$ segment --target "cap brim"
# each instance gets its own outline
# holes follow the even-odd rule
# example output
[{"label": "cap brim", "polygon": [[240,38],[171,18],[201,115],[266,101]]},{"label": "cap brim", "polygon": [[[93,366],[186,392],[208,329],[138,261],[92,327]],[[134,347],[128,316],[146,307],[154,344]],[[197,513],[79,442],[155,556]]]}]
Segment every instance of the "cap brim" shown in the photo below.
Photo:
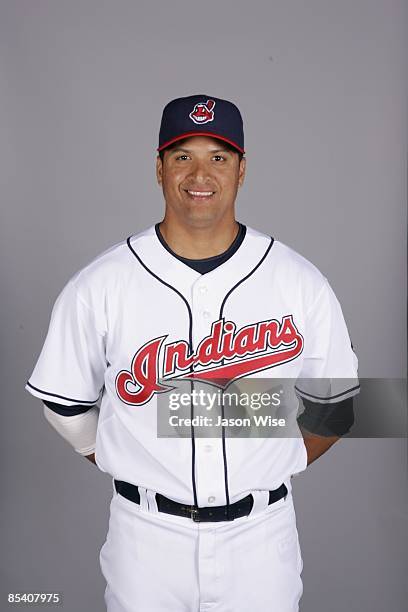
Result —
[{"label": "cap brim", "polygon": [[233,141],[221,135],[211,132],[207,132],[195,131],[193,132],[187,132],[179,135],[164,143],[159,147],[157,149],[159,152],[176,142],[185,138],[196,136],[205,136],[212,137],[225,142],[229,144],[243,154],[245,153],[245,150]]}]

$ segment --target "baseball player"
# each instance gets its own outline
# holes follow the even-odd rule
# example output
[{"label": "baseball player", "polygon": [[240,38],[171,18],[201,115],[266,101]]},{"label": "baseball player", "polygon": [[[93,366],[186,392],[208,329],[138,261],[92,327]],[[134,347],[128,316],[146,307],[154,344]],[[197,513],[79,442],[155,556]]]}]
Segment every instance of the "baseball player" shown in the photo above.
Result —
[{"label": "baseball player", "polygon": [[[164,220],[112,246],[75,274],[66,284],[55,302],[45,343],[25,389],[43,401],[45,418],[79,452],[113,478],[108,535],[100,551],[100,565],[106,581],[105,598],[108,612],[249,612],[296,612],[302,592],[302,562],[290,481],[348,431],[352,420],[352,397],[358,392],[357,361],[338,300],[326,278],[314,265],[279,240],[236,221],[235,200],[245,175],[244,137],[241,113],[232,102],[207,95],[194,95],[169,101],[162,114],[157,161],[157,178],[165,199]],[[198,436],[194,420],[197,408],[193,394],[197,388],[217,389],[223,417],[227,388],[248,379],[252,382],[279,379],[293,381],[293,390],[287,397],[287,414],[295,414],[301,402],[306,408],[295,424],[297,435],[251,437],[229,437],[223,424],[220,436]],[[187,436],[159,436],[160,408],[181,383],[189,387]]]}]

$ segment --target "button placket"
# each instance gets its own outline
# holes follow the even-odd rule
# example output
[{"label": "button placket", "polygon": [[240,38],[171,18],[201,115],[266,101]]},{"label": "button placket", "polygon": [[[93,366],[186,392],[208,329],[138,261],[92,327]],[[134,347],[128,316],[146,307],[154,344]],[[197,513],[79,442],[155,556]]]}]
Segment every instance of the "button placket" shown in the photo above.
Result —
[{"label": "button placket", "polygon": [[195,349],[204,337],[211,333],[211,326],[213,322],[217,318],[214,314],[216,305],[213,299],[211,299],[212,293],[207,283],[203,284],[198,283],[192,287],[192,303],[193,325],[193,344]]},{"label": "button placket", "polygon": [[[199,506],[223,505],[225,502],[224,473],[221,443],[220,439],[196,437],[195,442],[195,467],[198,502]],[[193,347],[195,351],[201,341],[210,334],[213,322],[218,319],[219,305],[215,295],[208,283],[200,281],[192,288],[193,340]],[[203,386],[206,392],[215,392],[215,388],[205,384]],[[207,415],[216,419],[214,411],[203,412]]]}]

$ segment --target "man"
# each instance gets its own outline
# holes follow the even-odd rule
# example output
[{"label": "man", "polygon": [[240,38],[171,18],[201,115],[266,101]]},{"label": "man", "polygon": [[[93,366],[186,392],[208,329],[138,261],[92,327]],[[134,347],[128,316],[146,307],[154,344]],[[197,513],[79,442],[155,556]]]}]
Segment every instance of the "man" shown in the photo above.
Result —
[{"label": "man", "polygon": [[[46,418],[73,447],[113,477],[108,537],[100,552],[101,568],[107,582],[105,596],[108,612],[193,611],[201,610],[294,612],[302,593],[302,563],[291,491],[291,478],[327,450],[350,427],[351,399],[358,391],[357,362],[339,304],[326,278],[308,261],[277,240],[235,221],[235,200],[245,176],[244,138],[241,114],[233,103],[203,94],[172,100],[163,110],[156,170],[166,203],[163,221],[105,251],[71,278],[56,300],[44,346],[26,389],[43,400]],[[303,432],[253,438],[228,436],[224,424],[220,436],[199,437],[193,421],[198,411],[193,392],[198,388],[217,389],[222,417],[229,385],[243,385],[247,378],[259,385],[266,379],[290,380],[297,384],[285,398],[287,416],[296,412],[299,396],[307,408],[299,419]],[[186,383],[189,390],[187,412],[191,419],[187,436],[158,436],[169,393]],[[100,414],[95,406],[101,395]]]}]

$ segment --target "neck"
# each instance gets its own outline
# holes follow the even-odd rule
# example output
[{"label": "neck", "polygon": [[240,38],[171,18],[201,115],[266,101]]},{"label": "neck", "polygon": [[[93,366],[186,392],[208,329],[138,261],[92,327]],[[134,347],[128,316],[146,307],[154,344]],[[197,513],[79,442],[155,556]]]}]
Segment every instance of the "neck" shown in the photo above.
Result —
[{"label": "neck", "polygon": [[234,218],[224,223],[218,223],[216,227],[187,227],[176,222],[171,222],[165,217],[163,221],[159,224],[160,231],[164,239],[170,248],[179,256],[191,259],[202,259],[218,255],[227,250],[238,234],[239,225]]}]

